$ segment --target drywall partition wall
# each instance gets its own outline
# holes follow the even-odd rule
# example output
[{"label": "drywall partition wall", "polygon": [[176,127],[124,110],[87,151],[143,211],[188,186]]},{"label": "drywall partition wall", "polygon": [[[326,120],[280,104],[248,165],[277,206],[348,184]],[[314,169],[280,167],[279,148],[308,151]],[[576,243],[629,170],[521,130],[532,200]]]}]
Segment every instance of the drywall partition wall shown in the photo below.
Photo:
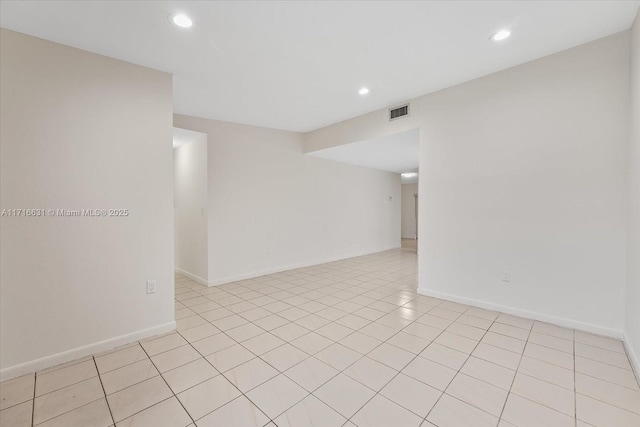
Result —
[{"label": "drywall partition wall", "polygon": [[401,223],[401,232],[402,238],[416,238],[416,215],[415,203],[417,202],[415,199],[414,194],[418,194],[418,186],[417,182],[412,184],[402,184],[401,197],[402,198],[401,205],[401,214],[402,218]]},{"label": "drywall partition wall", "polygon": [[[1,377],[5,379],[109,348],[174,328],[173,294],[172,95],[171,75],[3,29],[0,34],[0,112],[2,119],[0,146],[1,209],[44,209],[44,216],[5,216],[1,217],[0,320],[0,349]],[[157,280],[157,293],[145,294],[146,280]],[[107,210],[106,216],[89,216],[82,209]]]},{"label": "drywall partition wall", "polygon": [[183,143],[174,149],[174,204],[175,270],[203,284],[208,284],[208,243],[207,184],[207,134],[178,129],[174,129],[174,139],[178,133],[180,138],[184,139]]},{"label": "drywall partition wall", "polygon": [[[388,122],[385,109],[304,135],[308,152],[323,144],[341,143],[388,134],[394,126],[420,127],[419,234],[419,289],[421,293],[482,306],[614,336],[621,336],[624,323],[624,299],[626,236],[626,177],[629,110],[629,33],[623,32],[411,101],[411,118]],[[504,271],[511,273],[511,283],[501,281]]]},{"label": "drywall partition wall", "polygon": [[631,54],[630,81],[631,106],[630,117],[630,141],[628,187],[628,226],[627,249],[626,304],[625,339],[628,351],[635,366],[636,373],[640,379],[640,11],[631,30],[631,39],[630,50]]},{"label": "drywall partition wall", "polygon": [[410,106],[410,115],[390,121],[389,109],[385,109],[376,111],[304,134],[303,141],[304,151],[308,153],[341,145],[381,138],[385,136],[413,130],[419,127],[421,118],[420,105],[413,100],[408,102]]},{"label": "drywall partition wall", "polygon": [[[420,292],[487,306],[614,336],[621,336],[624,324],[624,273],[626,220],[625,203],[629,92],[628,31],[423,97],[422,102],[425,124],[421,131],[425,141],[420,168],[421,209],[420,236],[425,242],[418,257],[421,265],[419,284]],[[510,272],[511,282],[502,281],[503,272]]]},{"label": "drywall partition wall", "polygon": [[178,115],[174,115],[174,126],[182,128],[207,133],[208,143],[209,283],[213,285],[272,272],[400,247],[400,179],[398,174],[349,165],[304,155],[301,134]]}]

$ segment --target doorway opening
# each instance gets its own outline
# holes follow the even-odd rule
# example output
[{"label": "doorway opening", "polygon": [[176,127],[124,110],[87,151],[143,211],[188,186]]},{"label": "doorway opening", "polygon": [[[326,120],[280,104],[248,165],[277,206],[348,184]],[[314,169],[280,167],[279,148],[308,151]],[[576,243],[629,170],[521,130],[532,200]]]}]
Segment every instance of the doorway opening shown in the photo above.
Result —
[{"label": "doorway opening", "polygon": [[174,127],[173,137],[174,154],[174,271],[207,286],[209,280],[208,267],[208,181],[207,134]]},{"label": "doorway opening", "polygon": [[418,169],[407,172],[401,174],[401,185],[402,189],[401,194],[401,245],[403,249],[411,250],[417,252],[418,226]]},{"label": "doorway opening", "polygon": [[371,138],[318,150],[306,153],[312,156],[394,173],[398,175],[400,179],[394,188],[394,193],[400,195],[401,203],[391,197],[387,188],[381,189],[381,206],[390,211],[387,223],[392,224],[388,228],[393,236],[394,248],[407,247],[417,254],[417,211],[418,177],[420,142],[420,129],[416,127]]}]

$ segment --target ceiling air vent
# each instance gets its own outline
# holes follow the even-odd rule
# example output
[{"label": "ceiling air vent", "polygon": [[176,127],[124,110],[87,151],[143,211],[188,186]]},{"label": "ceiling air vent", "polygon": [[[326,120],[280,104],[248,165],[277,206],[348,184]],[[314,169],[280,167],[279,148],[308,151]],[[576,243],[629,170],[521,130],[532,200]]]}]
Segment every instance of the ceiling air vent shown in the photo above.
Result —
[{"label": "ceiling air vent", "polygon": [[390,109],[389,112],[389,119],[390,121],[398,119],[409,115],[409,104],[407,104],[402,106]]}]

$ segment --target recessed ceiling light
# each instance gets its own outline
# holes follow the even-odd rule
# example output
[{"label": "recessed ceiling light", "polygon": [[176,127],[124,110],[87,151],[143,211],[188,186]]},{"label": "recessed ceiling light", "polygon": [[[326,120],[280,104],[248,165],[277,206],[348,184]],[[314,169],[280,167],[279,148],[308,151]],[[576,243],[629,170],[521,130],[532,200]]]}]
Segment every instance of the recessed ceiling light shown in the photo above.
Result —
[{"label": "recessed ceiling light", "polygon": [[190,18],[185,15],[181,14],[177,15],[175,15],[172,20],[177,26],[184,28],[188,28],[192,26],[192,22]]},{"label": "recessed ceiling light", "polygon": [[400,175],[404,178],[412,178],[418,176],[418,173],[414,172],[406,172],[408,173],[403,173]]},{"label": "recessed ceiling light", "polygon": [[490,37],[491,40],[495,41],[499,41],[503,40],[507,38],[511,35],[511,32],[503,29],[497,32]]},{"label": "recessed ceiling light", "polygon": [[365,87],[362,88],[357,92],[361,95],[365,95],[369,93],[369,89]]}]

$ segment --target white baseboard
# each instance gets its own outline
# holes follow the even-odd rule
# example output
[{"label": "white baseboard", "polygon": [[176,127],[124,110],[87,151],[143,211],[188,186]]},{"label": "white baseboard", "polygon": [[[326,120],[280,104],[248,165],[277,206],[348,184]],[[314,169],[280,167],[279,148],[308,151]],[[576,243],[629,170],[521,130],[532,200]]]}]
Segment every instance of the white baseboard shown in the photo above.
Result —
[{"label": "white baseboard", "polygon": [[636,353],[627,333],[625,330],[624,334],[623,343],[636,377],[636,379],[640,384],[640,359],[638,354]]},{"label": "white baseboard", "polygon": [[370,251],[366,251],[321,259],[307,262],[285,265],[238,275],[224,277],[210,281],[206,284],[210,287],[237,281],[250,279],[266,275],[285,271],[328,263],[361,256],[369,255],[395,249],[401,248],[400,244],[377,250]]},{"label": "white baseboard", "polygon": [[418,288],[417,292],[422,295],[443,299],[464,304],[471,305],[486,309],[545,322],[554,324],[560,326],[579,330],[622,340],[623,338],[623,331],[618,329],[609,328],[598,325],[560,317],[542,313],[525,310],[484,301],[431,290],[423,288]]},{"label": "white baseboard", "polygon": [[191,279],[201,284],[206,286],[210,286],[208,280],[207,280],[189,272],[185,270],[183,270],[177,267],[174,267],[174,271]]},{"label": "white baseboard", "polygon": [[150,337],[173,331],[176,327],[176,322],[172,321],[164,324],[112,338],[51,355],[12,366],[0,370],[0,381],[3,381],[21,376],[87,356],[110,350],[119,346]]}]

